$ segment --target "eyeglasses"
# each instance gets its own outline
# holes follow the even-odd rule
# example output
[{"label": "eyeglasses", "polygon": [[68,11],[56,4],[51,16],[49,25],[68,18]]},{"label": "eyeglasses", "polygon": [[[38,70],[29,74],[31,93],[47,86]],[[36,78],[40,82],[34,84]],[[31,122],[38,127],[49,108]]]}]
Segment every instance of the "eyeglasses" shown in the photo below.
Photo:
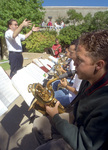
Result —
[{"label": "eyeglasses", "polygon": [[17,26],[19,25],[17,24],[11,24]]},{"label": "eyeglasses", "polygon": [[71,51],[69,50],[70,53],[75,53],[75,51]]}]

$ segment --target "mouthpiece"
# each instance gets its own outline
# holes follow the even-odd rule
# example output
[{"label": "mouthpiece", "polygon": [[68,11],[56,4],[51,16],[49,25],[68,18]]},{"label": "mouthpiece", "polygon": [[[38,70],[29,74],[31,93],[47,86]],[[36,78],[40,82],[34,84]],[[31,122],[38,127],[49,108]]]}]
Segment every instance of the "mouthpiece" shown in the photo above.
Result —
[{"label": "mouthpiece", "polygon": [[75,75],[76,71],[75,70],[71,70],[69,71],[68,71],[65,73],[59,76],[59,79],[70,77]]}]

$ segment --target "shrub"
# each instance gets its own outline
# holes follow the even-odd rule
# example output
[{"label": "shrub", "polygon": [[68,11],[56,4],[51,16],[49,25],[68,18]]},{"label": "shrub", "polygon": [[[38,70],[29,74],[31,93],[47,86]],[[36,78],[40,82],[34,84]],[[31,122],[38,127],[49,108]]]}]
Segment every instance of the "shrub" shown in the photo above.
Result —
[{"label": "shrub", "polygon": [[62,46],[63,47],[68,44],[72,44],[70,43],[75,39],[79,38],[79,37],[83,32],[87,32],[88,30],[88,25],[87,27],[85,23],[77,26],[72,25],[64,28],[60,31],[60,33],[58,37]]},{"label": "shrub", "polygon": [[40,32],[33,32],[33,34],[28,38],[24,41],[23,40],[22,44],[25,44],[25,48],[28,49],[29,52],[36,52],[41,53],[45,51],[43,50],[47,47],[53,47],[51,46],[55,43],[55,39],[57,34],[55,31],[44,31]]}]

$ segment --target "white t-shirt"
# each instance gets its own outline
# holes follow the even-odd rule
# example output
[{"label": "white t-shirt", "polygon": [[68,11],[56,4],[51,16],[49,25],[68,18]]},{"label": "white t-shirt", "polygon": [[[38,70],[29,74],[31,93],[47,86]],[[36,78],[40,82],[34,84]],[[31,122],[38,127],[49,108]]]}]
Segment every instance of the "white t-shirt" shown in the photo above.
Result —
[{"label": "white t-shirt", "polygon": [[55,22],[54,26],[56,27],[54,28],[58,28],[62,27]]},{"label": "white t-shirt", "polygon": [[62,22],[61,25],[61,27],[64,27],[64,22]]},{"label": "white t-shirt", "polygon": [[22,52],[22,46],[21,41],[24,40],[25,40],[25,35],[21,34],[17,34],[19,35],[15,38],[13,38],[13,31],[10,29],[8,29],[5,33],[5,37],[8,51],[21,52]]},{"label": "white t-shirt", "polygon": [[55,24],[55,27],[58,27],[57,23],[55,22],[54,26]]},{"label": "white t-shirt", "polygon": [[75,70],[74,61],[72,59],[69,65],[69,69],[71,70]]},{"label": "white t-shirt", "polygon": [[[82,80],[78,78],[78,76],[79,75],[75,74],[73,83],[72,87],[73,87],[77,90],[75,91],[79,91],[80,85]],[[72,102],[72,101],[76,96],[73,92],[69,91],[69,101]]]},{"label": "white t-shirt", "polygon": [[[82,80],[78,78],[78,75],[76,73],[73,79],[73,83],[72,87],[73,87],[77,90],[75,91],[79,91],[80,85]],[[72,101],[76,96],[73,92],[69,91],[69,99],[71,103]],[[71,66],[69,66],[71,70],[75,70],[74,62],[75,61],[71,60],[70,65]]]}]

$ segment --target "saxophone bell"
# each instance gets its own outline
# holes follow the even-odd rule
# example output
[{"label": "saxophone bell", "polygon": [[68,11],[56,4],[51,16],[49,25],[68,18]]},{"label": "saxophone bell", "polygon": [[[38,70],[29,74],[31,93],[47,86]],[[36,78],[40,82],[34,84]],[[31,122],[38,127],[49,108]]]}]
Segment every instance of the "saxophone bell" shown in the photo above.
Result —
[{"label": "saxophone bell", "polygon": [[[54,92],[52,88],[51,83],[54,82],[54,81],[59,79],[58,77],[53,79],[52,79],[48,81],[46,87],[43,87],[39,82],[38,84],[34,83],[31,85],[31,83],[28,87],[29,92],[33,92],[32,93],[34,97],[34,100],[31,105],[30,108],[31,110],[32,108],[37,110],[43,114],[45,115],[46,113],[45,105],[47,104],[48,106],[53,107],[54,107],[57,101],[58,100],[54,98]],[[60,113],[66,112],[65,111],[65,109],[60,103],[58,108],[59,112]]]}]

